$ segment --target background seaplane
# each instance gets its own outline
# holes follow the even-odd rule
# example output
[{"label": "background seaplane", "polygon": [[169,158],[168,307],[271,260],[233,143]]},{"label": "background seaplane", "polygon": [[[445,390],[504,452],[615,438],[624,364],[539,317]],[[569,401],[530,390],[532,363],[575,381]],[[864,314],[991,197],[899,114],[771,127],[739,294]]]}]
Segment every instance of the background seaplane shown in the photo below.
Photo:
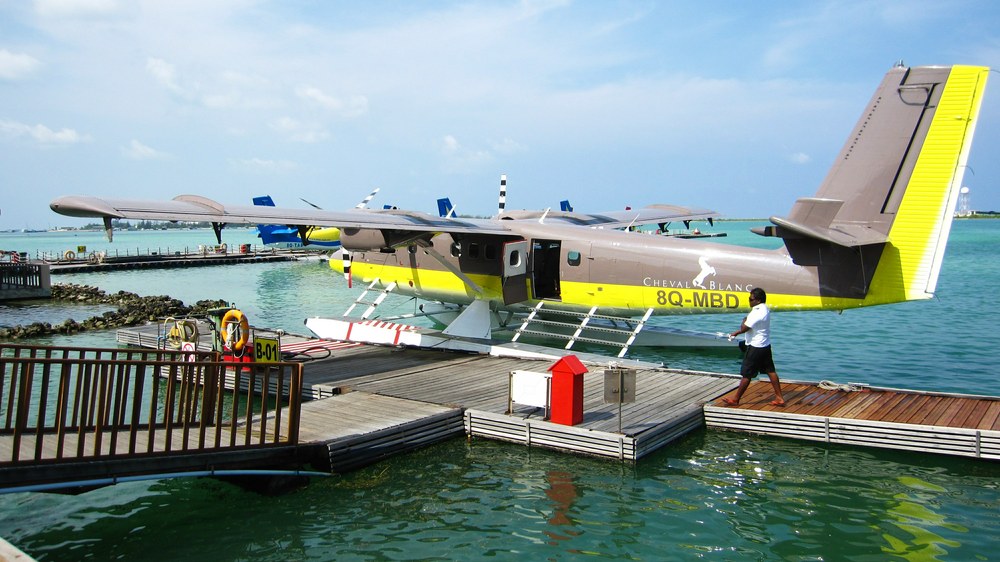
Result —
[{"label": "background seaplane", "polygon": [[[317,251],[332,251],[341,248],[339,228],[333,227],[324,228],[310,225],[257,224],[258,236],[265,246],[286,249],[296,249],[310,247]],[[255,206],[275,207],[274,202],[269,195],[255,197],[251,200]],[[375,188],[360,202],[354,207],[358,209],[365,209],[380,189]],[[320,207],[302,198],[301,200],[314,208],[321,210]]]},{"label": "background seaplane", "polygon": [[[768,291],[768,304],[777,311],[840,310],[931,298],[934,293],[989,70],[984,67],[895,67],[886,74],[815,196],[798,199],[786,217],[772,216],[770,226],[754,230],[758,235],[781,238],[783,246],[773,251],[629,232],[629,226],[701,219],[714,215],[708,210],[666,206],[593,214],[563,211],[506,211],[491,219],[440,217],[404,210],[294,210],[271,207],[226,206],[203,197],[187,195],[159,202],[65,196],[51,202],[53,211],[70,216],[103,218],[110,238],[112,219],[212,221],[219,232],[224,224],[299,224],[340,228],[346,274],[377,289],[465,307],[444,333],[481,339],[490,336],[490,316],[502,313],[580,312],[585,318],[598,316],[647,319],[653,315],[736,312],[749,310],[746,293],[755,286]],[[307,319],[307,326],[319,336],[342,339],[342,326],[333,328],[335,319]]]}]

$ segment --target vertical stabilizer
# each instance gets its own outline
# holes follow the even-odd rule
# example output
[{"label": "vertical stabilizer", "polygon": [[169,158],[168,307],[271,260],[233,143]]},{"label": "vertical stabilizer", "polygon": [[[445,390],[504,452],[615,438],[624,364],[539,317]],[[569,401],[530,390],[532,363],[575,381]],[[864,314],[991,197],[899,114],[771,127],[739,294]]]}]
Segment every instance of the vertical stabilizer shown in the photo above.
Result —
[{"label": "vertical stabilizer", "polygon": [[939,97],[929,96],[936,106],[928,129],[898,201],[891,197],[886,200],[886,212],[894,212],[895,216],[888,234],[889,242],[873,281],[871,299],[888,302],[931,298],[935,290],[978,118],[989,69],[984,67],[956,66],[951,68],[945,84],[934,84],[932,88],[942,90]]},{"label": "vertical stabilizer", "polygon": [[989,70],[985,67],[955,66],[951,67],[895,67],[888,72],[866,108],[816,195],[798,200],[787,217],[770,219],[775,226],[757,232],[782,237],[793,260],[799,264],[816,266],[823,296],[862,299],[861,306],[930,298],[935,290]]}]

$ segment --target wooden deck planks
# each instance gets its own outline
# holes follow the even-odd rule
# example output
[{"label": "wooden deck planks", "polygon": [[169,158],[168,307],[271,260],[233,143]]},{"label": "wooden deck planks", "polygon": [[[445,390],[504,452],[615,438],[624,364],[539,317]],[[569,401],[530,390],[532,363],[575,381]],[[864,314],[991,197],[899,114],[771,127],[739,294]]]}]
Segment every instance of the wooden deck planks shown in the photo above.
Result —
[{"label": "wooden deck planks", "polygon": [[[541,421],[541,409],[515,405],[513,414],[504,418],[508,406],[509,372],[520,369],[546,373],[552,362],[411,350],[401,353],[390,348],[371,348],[353,358],[307,363],[305,378],[309,383],[336,385],[348,394],[367,393],[441,405],[450,405],[490,416],[488,424],[481,419],[472,422],[473,428],[479,427],[510,439],[523,439],[531,430],[525,424],[542,432],[534,435],[532,443],[596,454],[620,455],[624,446],[628,451],[624,458],[632,458],[636,449],[634,443],[646,432],[650,441],[639,448],[644,453],[651,449],[649,443],[663,444],[701,425],[700,407],[703,403],[734,388],[738,378],[705,374],[695,375],[655,368],[637,370],[636,401],[621,408],[623,434],[619,434],[618,404],[604,404],[604,369],[596,366],[583,375],[584,421],[574,428]],[[623,437],[631,444],[622,445]]]},{"label": "wooden deck planks", "polygon": [[753,381],[739,407],[724,407],[720,400],[705,406],[708,426],[742,430],[794,438],[994,459],[1000,459],[1000,398],[932,393],[886,389],[865,389],[859,392],[823,389],[814,384],[782,383],[786,406],[776,407],[768,404],[772,391],[768,381]]},{"label": "wooden deck planks", "polygon": [[978,429],[1000,430],[1000,400],[991,402],[988,408],[979,424],[975,427]]},{"label": "wooden deck planks", "polygon": [[352,392],[321,400],[304,403],[300,427],[300,442],[328,442],[336,439],[406,424],[418,418],[449,412],[456,409],[421,402],[361,392]]},{"label": "wooden deck planks", "polygon": [[[774,395],[769,380],[753,381],[738,408],[721,408],[721,402],[708,403],[736,389],[739,378],[708,373],[692,374],[653,368],[637,370],[636,402],[623,405],[604,404],[603,369],[597,365],[584,376],[584,422],[574,428],[541,421],[541,409],[515,405],[513,414],[507,416],[509,372],[518,369],[546,372],[550,362],[394,348],[361,346],[331,350],[331,360],[308,362],[305,387],[323,388],[327,393],[346,392],[343,396],[367,394],[466,410],[466,430],[478,425],[486,435],[583,452],[636,458],[702,424],[700,405],[724,415],[743,413],[742,427],[758,429],[776,425],[783,436],[796,437],[799,432],[807,438],[902,448],[918,446],[963,455],[969,449],[1000,450],[1000,407],[999,399],[870,389],[854,392],[821,389],[816,384],[793,382],[782,383],[786,406],[769,405]],[[317,417],[315,423],[363,427],[357,424],[369,424],[365,431],[382,432],[378,424],[409,423],[397,418],[374,419],[371,408]],[[965,430],[986,432],[969,441],[955,432]],[[954,434],[955,444],[937,444],[933,439],[947,439]],[[828,420],[805,429],[806,420]],[[767,415],[769,421],[752,421],[755,414]],[[907,428],[927,426],[910,437]],[[956,428],[948,431],[934,431],[934,427]],[[410,407],[396,406],[400,412]],[[418,416],[414,409],[407,416]]]}]

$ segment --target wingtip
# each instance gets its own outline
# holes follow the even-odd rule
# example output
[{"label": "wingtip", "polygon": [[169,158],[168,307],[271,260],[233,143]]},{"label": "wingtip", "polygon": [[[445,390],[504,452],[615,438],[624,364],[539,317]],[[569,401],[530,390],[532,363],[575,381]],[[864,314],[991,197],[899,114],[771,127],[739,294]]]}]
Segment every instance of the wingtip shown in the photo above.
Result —
[{"label": "wingtip", "polygon": [[62,196],[55,199],[50,203],[50,209],[59,214],[75,217],[107,217],[120,218],[121,216],[113,207],[101,199],[95,197],[70,195],[72,196]]}]

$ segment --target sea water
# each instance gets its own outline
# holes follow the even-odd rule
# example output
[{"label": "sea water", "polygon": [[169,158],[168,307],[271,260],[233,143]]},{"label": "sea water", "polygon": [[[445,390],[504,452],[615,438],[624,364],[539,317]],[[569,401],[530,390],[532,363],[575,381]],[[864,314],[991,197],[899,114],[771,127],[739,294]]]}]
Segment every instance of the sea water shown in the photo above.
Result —
[{"label": "sea water", "polygon": [[[306,487],[278,497],[262,496],[213,479],[162,480],[115,485],[76,496],[17,494],[0,496],[0,535],[40,560],[320,560],[513,559],[906,560],[990,560],[1000,546],[1000,464],[932,455],[821,444],[702,429],[631,465],[476,439],[459,438],[343,475],[313,479]],[[772,323],[777,368],[784,380],[862,382],[880,386],[997,395],[996,287],[1000,285],[1000,220],[964,220],[955,222],[935,299],[843,312],[775,313]],[[362,289],[350,288],[321,261],[54,275],[53,282],[90,284],[111,292],[125,290],[144,295],[167,294],[190,304],[201,299],[226,299],[248,313],[252,323],[305,334],[305,317],[340,315]],[[177,247],[216,243],[211,231],[117,233],[110,246],[99,234],[0,234],[0,250],[61,251],[80,245],[103,250]],[[738,370],[739,356],[731,352],[636,350],[635,355],[673,367],[731,373]],[[733,331],[742,315],[724,314],[661,319],[656,322],[707,331]],[[730,236],[711,241],[761,246],[772,242],[748,233],[750,222],[722,222],[715,227]],[[71,337],[47,337],[42,343],[114,346],[114,332],[92,332]],[[379,308],[382,315],[412,312],[415,302],[398,296]],[[250,230],[225,232],[229,246],[256,242]],[[87,310],[62,309],[49,315],[84,319]],[[0,305],[0,325],[8,325],[17,308]]]}]

